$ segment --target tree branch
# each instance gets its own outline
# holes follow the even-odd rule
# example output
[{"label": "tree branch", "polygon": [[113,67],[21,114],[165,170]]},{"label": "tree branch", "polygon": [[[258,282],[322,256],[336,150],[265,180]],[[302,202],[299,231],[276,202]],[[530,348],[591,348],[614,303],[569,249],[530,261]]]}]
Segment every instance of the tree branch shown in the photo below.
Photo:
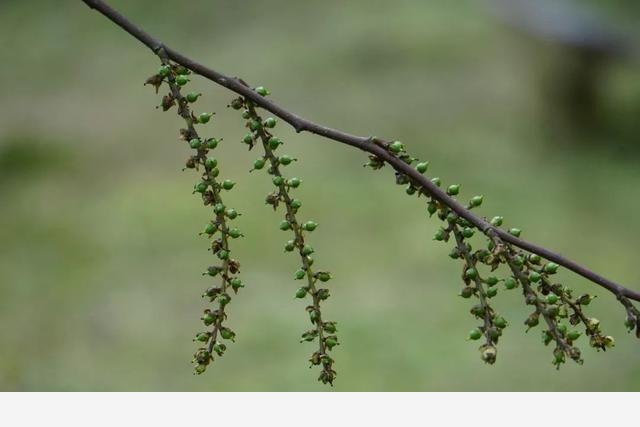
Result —
[{"label": "tree branch", "polygon": [[623,296],[636,301],[640,301],[640,292],[626,288],[553,251],[518,238],[499,228],[493,226],[483,218],[475,215],[420,173],[403,161],[390,153],[386,148],[389,142],[375,137],[365,137],[353,135],[312,122],[289,111],[260,95],[242,83],[241,79],[229,77],[197,62],[166,46],[160,41],[146,32],[101,0],[81,0],[90,7],[96,10],[141,42],[157,54],[163,49],[168,58],[198,74],[250,100],[260,107],[272,113],[289,124],[298,132],[306,131],[337,142],[352,146],[381,158],[398,172],[407,176],[423,191],[447,206],[476,227],[489,237],[495,236],[522,249],[539,255],[564,267],[619,296]]}]

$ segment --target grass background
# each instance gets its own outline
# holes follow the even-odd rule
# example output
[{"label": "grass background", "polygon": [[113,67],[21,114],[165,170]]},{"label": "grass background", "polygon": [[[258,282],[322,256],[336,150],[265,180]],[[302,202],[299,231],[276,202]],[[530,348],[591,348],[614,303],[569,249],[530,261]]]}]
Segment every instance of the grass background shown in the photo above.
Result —
[{"label": "grass background", "polygon": [[[142,82],[157,69],[158,60],[134,40],[80,2],[3,1],[0,10],[0,170],[0,390],[325,390],[306,362],[313,346],[297,342],[308,322],[303,303],[293,300],[295,259],[280,252],[287,237],[277,229],[280,218],[262,202],[271,185],[266,175],[246,173],[258,153],[248,153],[238,141],[244,133],[239,115],[225,108],[232,95],[198,78],[191,86],[204,93],[197,110],[218,112],[207,132],[226,138],[219,151],[222,175],[238,182],[225,200],[244,214],[236,222],[248,238],[233,243],[247,287],[231,305],[229,322],[239,337],[203,377],[191,375],[192,336],[200,328],[201,294],[208,282],[199,275],[209,263],[206,240],[196,237],[211,213],[190,193],[196,175],[180,170],[189,150],[177,141],[178,116],[153,109],[160,99]],[[113,5],[171,46],[219,70],[269,87],[276,102],[313,120],[357,134],[372,134],[403,140],[414,154],[431,162],[430,172],[448,183],[461,182],[463,198],[484,194],[483,216],[505,215],[507,225],[523,228],[524,237],[554,249],[615,280],[638,289],[639,194],[640,76],[637,63],[616,61],[602,78],[602,123],[594,132],[568,132],[553,120],[554,106],[544,98],[539,77],[563,59],[550,47],[514,35],[491,18],[484,3],[472,1],[284,1],[111,1]],[[640,390],[640,344],[623,330],[623,311],[614,298],[580,278],[563,272],[561,277],[578,291],[592,291],[599,297],[589,309],[618,341],[612,352],[597,353],[583,344],[585,365],[552,369],[550,349],[542,346],[539,330],[523,333],[527,312],[517,292],[503,292],[494,302],[511,324],[501,341],[496,366],[485,366],[466,334],[476,324],[468,312],[470,301],[459,298],[459,265],[448,258],[449,247],[430,240],[439,222],[428,220],[423,202],[403,195],[388,168],[376,174],[360,166],[367,158],[362,153],[278,126],[277,131],[288,142],[284,151],[302,159],[286,169],[305,181],[296,193],[304,202],[300,217],[321,223],[312,237],[318,265],[334,273],[326,314],[339,322],[340,345],[335,352],[338,377],[334,390]],[[621,27],[639,23],[635,2],[598,2],[602,16]]]}]

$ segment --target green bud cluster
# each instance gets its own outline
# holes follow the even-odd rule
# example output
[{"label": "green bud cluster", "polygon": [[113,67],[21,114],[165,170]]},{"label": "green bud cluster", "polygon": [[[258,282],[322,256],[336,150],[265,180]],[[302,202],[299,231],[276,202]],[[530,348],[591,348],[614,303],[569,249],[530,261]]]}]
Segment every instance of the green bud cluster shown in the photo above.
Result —
[{"label": "green bud cluster", "polygon": [[[280,230],[294,233],[292,239],[288,240],[284,247],[285,252],[297,252],[300,260],[300,267],[294,274],[294,279],[305,282],[294,293],[295,298],[300,299],[310,298],[311,302],[306,308],[313,328],[302,334],[301,342],[317,342],[318,348],[310,357],[310,363],[321,367],[319,382],[332,384],[337,374],[333,368],[334,360],[328,353],[338,344],[336,323],[323,320],[320,303],[329,297],[329,290],[318,285],[331,279],[330,273],[323,271],[316,271],[313,266],[314,262],[312,256],[315,252],[314,248],[305,241],[307,234],[317,229],[318,223],[311,220],[300,222],[297,217],[302,202],[290,193],[301,186],[302,180],[297,177],[284,178],[279,168],[290,165],[295,159],[286,154],[276,154],[283,144],[282,140],[271,133],[277,125],[277,120],[270,117],[263,120],[259,115],[254,104],[250,100],[243,98],[235,98],[230,105],[235,109],[243,111],[242,116],[250,133],[245,136],[242,142],[252,147],[255,143],[261,143],[264,155],[253,163],[253,170],[262,170],[268,165],[266,171],[270,176],[275,189],[266,196],[266,203],[276,209],[283,204],[285,209],[285,216],[279,225]],[[259,87],[254,90],[261,96],[266,96],[270,93],[264,87]]]},{"label": "green bud cluster", "polygon": [[195,151],[186,162],[186,168],[202,172],[200,179],[194,186],[194,192],[200,195],[204,205],[213,207],[214,218],[206,224],[202,233],[210,239],[210,250],[220,263],[209,267],[203,275],[219,278],[220,284],[208,288],[203,295],[214,306],[204,310],[201,320],[208,329],[195,335],[194,341],[201,345],[194,354],[195,373],[200,374],[206,371],[207,366],[214,360],[214,355],[222,356],[227,349],[222,340],[235,340],[235,332],[225,325],[226,308],[232,299],[230,293],[235,293],[245,285],[238,276],[240,263],[231,256],[229,240],[241,237],[243,233],[236,227],[230,227],[229,223],[239,215],[235,209],[226,207],[222,199],[221,190],[228,191],[234,189],[235,183],[228,179],[217,181],[219,173],[218,160],[210,155],[210,151],[217,147],[220,140],[213,138],[203,139],[198,134],[194,125],[209,123],[214,113],[202,113],[196,116],[191,110],[190,105],[196,102],[201,94],[192,92],[183,97],[180,89],[189,82],[189,70],[179,65],[165,63],[160,67],[158,74],[148,79],[157,89],[164,83],[168,85],[169,93],[163,97],[162,107],[165,112],[174,105],[178,105],[178,114],[185,120],[186,128],[180,130],[180,138],[188,143],[189,148]]},{"label": "green bud cluster", "polygon": [[[469,242],[479,229],[450,208],[448,203],[431,195],[426,188],[420,191],[419,186],[407,176],[396,172],[396,184],[407,185],[406,194],[427,195],[427,211],[430,217],[436,215],[443,223],[434,234],[433,240],[444,242],[454,239],[455,246],[448,255],[453,259],[464,262],[461,277],[464,285],[459,295],[465,299],[476,298],[470,312],[482,323],[469,332],[468,339],[475,341],[483,339],[483,343],[479,348],[482,360],[494,364],[497,353],[496,344],[508,322],[494,310],[490,303],[498,294],[502,288],[496,285],[503,281],[505,291],[522,287],[525,304],[534,308],[523,323],[530,329],[544,323],[543,341],[546,345],[554,343],[553,362],[557,367],[568,359],[582,364],[581,353],[574,343],[583,335],[576,327],[582,325],[592,347],[604,350],[614,346],[614,338],[602,334],[597,319],[587,317],[582,310],[594,299],[589,294],[574,298],[570,289],[552,279],[560,267],[557,263],[543,259],[539,254],[528,253],[503,240],[494,230],[504,224],[503,216],[495,216],[481,228],[487,240],[486,246],[474,250]],[[627,310],[626,326],[640,337],[640,313],[626,297],[617,297]],[[388,152],[410,165],[416,159],[408,154],[404,144],[395,141],[386,145]],[[509,273],[503,280],[495,275],[484,276],[479,269],[485,265],[492,273],[502,267],[508,269]],[[481,195],[475,195],[469,201],[465,209],[470,210],[482,206],[485,198]],[[370,155],[368,166],[375,170],[384,167],[384,160]],[[445,193],[450,197],[459,196],[462,185],[453,184],[446,187]],[[421,175],[428,171],[428,162],[419,162],[415,168]],[[520,237],[522,232],[519,228],[511,227],[506,231],[514,237]],[[430,180],[437,188],[443,185],[440,177],[435,177]]]}]

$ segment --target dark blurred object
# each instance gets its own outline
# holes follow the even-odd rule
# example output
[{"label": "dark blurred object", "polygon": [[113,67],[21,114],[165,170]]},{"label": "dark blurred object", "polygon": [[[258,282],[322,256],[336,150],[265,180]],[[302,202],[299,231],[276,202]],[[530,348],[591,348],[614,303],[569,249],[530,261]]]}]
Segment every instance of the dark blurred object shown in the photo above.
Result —
[{"label": "dark blurred object", "polygon": [[632,34],[623,31],[607,21],[603,15],[590,8],[584,2],[580,3],[570,0],[490,0],[493,8],[499,18],[517,32],[553,48],[549,60],[535,56],[536,65],[542,65],[546,72],[543,73],[542,84],[546,101],[545,110],[551,113],[554,122],[578,131],[588,131],[598,127],[601,119],[600,110],[602,106],[601,87],[607,67],[615,61],[639,58],[638,46]]}]

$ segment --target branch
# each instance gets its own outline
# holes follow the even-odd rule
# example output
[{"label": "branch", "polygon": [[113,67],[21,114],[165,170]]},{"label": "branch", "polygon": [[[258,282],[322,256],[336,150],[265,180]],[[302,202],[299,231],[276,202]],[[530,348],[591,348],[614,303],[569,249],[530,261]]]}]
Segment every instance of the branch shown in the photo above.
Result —
[{"label": "branch", "polygon": [[402,160],[391,154],[385,147],[391,142],[374,137],[357,136],[312,122],[291,112],[259,95],[238,78],[232,78],[199,63],[166,46],[160,41],[146,32],[101,0],[81,0],[90,7],[96,10],[141,42],[157,54],[164,50],[168,58],[198,74],[250,100],[260,107],[272,113],[292,126],[298,133],[306,131],[334,141],[348,145],[369,153],[383,160],[398,172],[407,176],[424,192],[445,205],[490,237],[495,237],[527,251],[537,254],[566,268],[609,291],[618,297],[624,297],[640,302],[640,292],[626,288],[555,252],[516,237],[499,228],[493,226],[483,218],[475,215],[424,176]]}]

